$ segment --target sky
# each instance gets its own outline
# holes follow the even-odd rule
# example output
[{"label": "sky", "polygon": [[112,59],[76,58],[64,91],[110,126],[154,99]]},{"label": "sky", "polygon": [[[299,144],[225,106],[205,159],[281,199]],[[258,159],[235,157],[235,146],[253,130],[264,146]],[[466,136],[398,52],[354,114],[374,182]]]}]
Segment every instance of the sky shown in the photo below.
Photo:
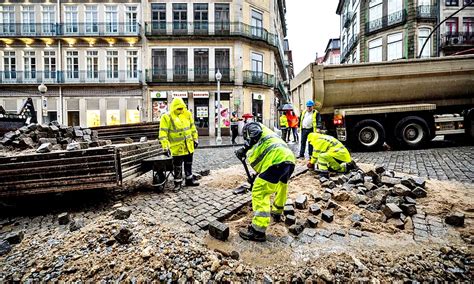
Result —
[{"label": "sky", "polygon": [[323,56],[327,44],[330,38],[338,38],[340,32],[339,15],[336,14],[338,0],[286,0],[287,10],[286,19],[287,17],[287,26],[288,32],[287,36],[290,48],[293,54],[293,58],[295,75],[297,74],[310,63],[315,60],[317,51],[318,56]]}]

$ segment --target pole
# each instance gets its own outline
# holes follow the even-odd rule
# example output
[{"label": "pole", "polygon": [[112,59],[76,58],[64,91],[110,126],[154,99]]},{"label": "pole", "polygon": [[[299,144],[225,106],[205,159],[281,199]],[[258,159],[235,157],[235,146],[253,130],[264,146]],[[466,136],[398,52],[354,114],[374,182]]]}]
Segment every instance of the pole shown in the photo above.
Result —
[{"label": "pole", "polygon": [[216,144],[220,144],[222,143],[221,130],[221,111],[220,92],[220,78],[218,78],[217,83],[217,95],[218,113],[218,121]]},{"label": "pole", "polygon": [[467,7],[472,5],[474,2],[474,0],[471,0],[471,1],[464,5],[459,9],[446,18],[442,21],[434,28],[426,39],[422,47],[418,56],[418,58],[421,58],[423,51],[428,41],[431,37],[434,32],[439,29],[439,28],[445,21],[454,16],[461,11]]}]

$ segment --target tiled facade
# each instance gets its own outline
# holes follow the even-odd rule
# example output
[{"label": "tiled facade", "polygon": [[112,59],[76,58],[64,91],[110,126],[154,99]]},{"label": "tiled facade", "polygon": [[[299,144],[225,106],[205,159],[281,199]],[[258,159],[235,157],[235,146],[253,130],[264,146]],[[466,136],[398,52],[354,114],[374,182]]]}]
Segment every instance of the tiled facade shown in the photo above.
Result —
[{"label": "tiled facade", "polygon": [[[216,123],[216,71],[221,71],[221,113],[227,117],[233,111],[240,113],[254,113],[258,119],[269,126],[273,126],[277,117],[275,108],[287,99],[285,83],[289,79],[283,41],[286,35],[285,12],[285,0],[181,1],[158,0],[94,1],[17,1],[13,4],[0,3],[0,105],[4,105],[7,111],[14,112],[26,97],[33,96],[40,123],[56,119],[68,125],[105,125],[158,120],[173,97],[183,97],[194,114],[200,133],[214,135]],[[42,82],[49,88],[43,100],[36,87]],[[222,125],[228,128],[228,121],[223,120]]]}]

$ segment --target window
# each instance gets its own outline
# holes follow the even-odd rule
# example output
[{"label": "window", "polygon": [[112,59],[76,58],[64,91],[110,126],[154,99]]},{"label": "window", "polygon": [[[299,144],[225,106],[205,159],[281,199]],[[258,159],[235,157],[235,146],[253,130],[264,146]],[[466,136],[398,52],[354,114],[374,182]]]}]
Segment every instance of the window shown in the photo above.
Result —
[{"label": "window", "polygon": [[209,50],[207,49],[194,49],[194,77],[195,81],[209,81]]},{"label": "window", "polygon": [[388,12],[387,10],[388,15],[393,14],[393,13],[401,11],[403,8],[403,4],[402,0],[389,0],[388,3]]},{"label": "window", "polygon": [[402,58],[403,56],[403,44],[402,46],[403,40],[403,33],[398,33],[396,34],[388,35],[387,40],[387,59],[388,61]]},{"label": "window", "polygon": [[382,39],[380,38],[370,41],[369,42],[369,62],[378,62],[382,61]]},{"label": "window", "polygon": [[230,25],[229,8],[229,4],[217,4],[216,2],[215,7],[215,33],[218,34],[228,34],[230,31]]},{"label": "window", "polygon": [[426,44],[421,55],[422,58],[430,57],[431,55],[431,41],[428,37],[431,31],[429,30],[431,29],[419,29],[418,34],[418,50],[417,55],[419,55],[422,47],[426,40]]},{"label": "window", "polygon": [[36,56],[35,51],[25,51],[24,54],[24,78],[27,79],[35,79],[36,77]]},{"label": "window", "polygon": [[215,71],[219,70],[220,71],[222,75],[222,80],[220,81],[229,81],[230,77],[230,50],[228,49],[215,49]]},{"label": "window", "polygon": [[162,3],[153,3],[152,5],[151,3],[152,15],[152,29],[156,32],[157,30],[160,34],[166,31],[166,4]]},{"label": "window", "polygon": [[445,4],[447,5],[445,6],[457,6],[459,5],[458,0],[446,0]]},{"label": "window", "polygon": [[369,31],[377,30],[378,29],[382,27],[382,1],[378,0],[371,0],[369,4]]},{"label": "window", "polygon": [[4,73],[5,79],[16,79],[16,56],[15,51],[4,51]]},{"label": "window", "polygon": [[98,17],[97,6],[91,6],[87,5],[85,9],[85,16],[86,24],[85,22],[86,33],[91,34],[98,33]]},{"label": "window", "polygon": [[167,79],[167,50],[165,49],[153,49],[152,52],[152,77],[153,75],[152,81],[166,81]]},{"label": "window", "polygon": [[56,58],[55,56],[56,52],[54,51],[45,51],[43,52],[44,66],[44,78],[47,79],[55,79],[56,77]]},{"label": "window", "polygon": [[359,27],[357,19],[357,16],[355,16],[353,20],[352,28],[353,32],[354,35],[358,35],[359,33]]},{"label": "window", "polygon": [[188,51],[187,49],[174,49],[173,52],[173,79],[176,80],[187,80],[188,57],[187,55]]},{"label": "window", "polygon": [[183,3],[173,3],[173,32],[176,33],[181,33],[179,34],[187,33],[187,4]]},{"label": "window", "polygon": [[22,6],[22,34],[34,34],[36,29],[35,22],[35,15],[34,6]]},{"label": "window", "polygon": [[449,36],[453,35],[455,37],[458,32],[458,18],[456,17],[452,17],[445,22],[446,26],[446,32]]},{"label": "window", "polygon": [[87,78],[90,79],[97,79],[98,77],[98,51],[87,51],[86,53],[87,73]]},{"label": "window", "polygon": [[263,70],[263,54],[253,53],[251,54],[251,58],[252,62],[251,63],[252,73],[257,76],[262,76]]},{"label": "window", "polygon": [[107,78],[110,79],[114,79],[118,78],[118,51],[107,51]]},{"label": "window", "polygon": [[204,3],[196,3],[193,5],[194,9],[194,32],[197,33],[207,33],[208,29],[208,4]]},{"label": "window", "polygon": [[137,7],[135,6],[127,6],[126,9],[126,32],[129,33],[137,33],[137,28],[138,30],[137,23]]},{"label": "window", "polygon": [[76,6],[67,5],[66,7],[65,5],[65,32],[68,33],[77,33],[78,31],[78,7]]},{"label": "window", "polygon": [[106,6],[106,33],[118,33],[118,19],[117,6]]},{"label": "window", "polygon": [[255,10],[252,10],[251,18],[252,34],[254,36],[258,37],[262,37],[263,31],[263,14]]},{"label": "window", "polygon": [[67,51],[66,54],[66,78],[69,79],[78,79],[79,77],[79,64],[78,51]]},{"label": "window", "polygon": [[138,51],[127,51],[127,77],[130,78],[138,78]]},{"label": "window", "polygon": [[463,30],[467,35],[471,35],[471,38],[474,33],[474,17],[464,17],[463,20]]},{"label": "window", "polygon": [[43,6],[42,7],[42,30],[43,34],[53,34],[56,32],[55,21],[56,23],[55,6],[49,5],[45,5]]},{"label": "window", "polygon": [[2,19],[0,29],[0,34],[11,35],[15,34],[15,11],[14,6],[0,6]]}]

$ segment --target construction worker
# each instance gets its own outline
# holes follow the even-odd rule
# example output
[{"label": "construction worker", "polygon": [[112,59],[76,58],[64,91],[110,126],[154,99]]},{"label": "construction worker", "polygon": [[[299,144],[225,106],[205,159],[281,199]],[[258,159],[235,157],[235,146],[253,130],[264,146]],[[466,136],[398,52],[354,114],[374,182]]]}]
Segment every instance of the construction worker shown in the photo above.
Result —
[{"label": "construction worker", "polygon": [[313,152],[310,161],[307,165],[308,168],[314,168],[316,163],[320,176],[329,177],[329,171],[330,169],[336,172],[344,173],[356,168],[356,164],[351,158],[350,154],[346,147],[337,139],[329,135],[321,134],[316,132],[308,134],[308,141],[313,147]]},{"label": "construction worker", "polygon": [[231,117],[230,122],[232,137],[232,145],[235,145],[236,143],[235,139],[238,137],[238,129],[239,121],[241,121],[243,120],[238,117],[236,112],[232,112],[232,116]]},{"label": "construction worker", "polygon": [[177,191],[181,189],[183,180],[182,175],[183,164],[184,162],[185,180],[185,186],[198,186],[200,183],[195,182],[192,170],[193,153],[198,144],[198,134],[194,122],[193,115],[187,108],[182,98],[174,98],[171,103],[169,112],[162,115],[160,122],[159,139],[164,150],[169,150],[173,158],[174,176],[174,190]]},{"label": "construction worker", "polygon": [[[312,100],[308,100],[306,104],[307,109],[301,113],[299,120],[300,122],[301,139],[301,143],[300,150],[298,158],[303,159],[305,158],[304,154],[308,137],[309,134],[313,132],[318,132],[321,128],[321,117],[319,113],[315,108],[315,104]],[[308,143],[308,155],[311,156],[312,154],[312,145]],[[318,106],[320,105],[318,102]]]},{"label": "construction worker", "polygon": [[[252,196],[252,206],[254,214],[251,225],[245,230],[241,230],[239,234],[244,240],[261,241],[266,241],[266,236],[265,232],[270,223],[270,217],[273,216],[274,220],[278,222],[281,220],[281,216],[287,198],[288,182],[295,168],[295,156],[281,138],[268,128],[262,124],[255,122],[250,122],[243,128],[243,137],[245,141],[244,147],[238,149],[235,153],[238,158],[243,161],[247,156],[251,166],[258,174],[253,183]],[[273,204],[273,206],[270,201],[270,196],[276,192]]]},{"label": "construction worker", "polygon": [[280,129],[282,133],[281,136],[284,141],[287,142],[287,133],[289,125],[288,124],[288,120],[286,115],[283,111],[282,114],[280,117]]}]

